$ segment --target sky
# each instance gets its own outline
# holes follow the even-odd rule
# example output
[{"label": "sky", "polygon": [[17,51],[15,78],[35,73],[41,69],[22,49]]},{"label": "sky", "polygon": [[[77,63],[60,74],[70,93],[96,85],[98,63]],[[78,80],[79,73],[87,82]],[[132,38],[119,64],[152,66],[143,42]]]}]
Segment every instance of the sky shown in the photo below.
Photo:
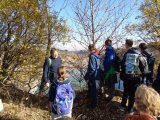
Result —
[{"label": "sky", "polygon": [[[58,11],[62,8],[63,8],[62,11],[61,11],[59,16],[67,20],[67,24],[70,28],[74,28],[74,23],[72,19],[74,15],[73,8],[72,9],[72,4],[73,0],[56,0],[56,3],[55,1],[54,6],[52,2],[49,2],[49,7],[50,5],[51,9],[53,9],[57,11]],[[73,51],[78,50],[83,50],[84,48],[84,47],[80,45],[80,44],[75,41],[71,40],[71,42],[67,44],[63,45],[62,43],[56,43],[54,44],[57,48],[65,50]],[[135,19],[139,14],[140,16],[140,11],[138,9],[141,4],[144,1],[142,0],[137,0],[136,5],[134,7],[134,8],[130,14],[130,16],[126,21],[126,23],[136,23],[137,21],[137,19]],[[131,4],[135,4],[133,3],[132,2],[135,0],[128,0],[126,1],[131,1],[131,3]],[[128,36],[129,38],[133,38],[133,36]],[[128,5],[128,9],[129,7],[130,5]],[[120,0],[116,0],[118,1]]]}]

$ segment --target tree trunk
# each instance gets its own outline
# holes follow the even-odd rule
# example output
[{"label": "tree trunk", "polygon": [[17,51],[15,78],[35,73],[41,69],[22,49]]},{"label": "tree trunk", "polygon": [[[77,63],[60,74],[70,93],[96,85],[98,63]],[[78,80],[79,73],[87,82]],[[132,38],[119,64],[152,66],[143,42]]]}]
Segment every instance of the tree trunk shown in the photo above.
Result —
[{"label": "tree trunk", "polygon": [[91,21],[92,27],[91,25],[92,29],[91,27],[92,33],[92,39],[91,37],[92,41],[92,44],[95,45],[95,35],[94,22],[94,0],[90,0],[90,4],[91,14]]}]

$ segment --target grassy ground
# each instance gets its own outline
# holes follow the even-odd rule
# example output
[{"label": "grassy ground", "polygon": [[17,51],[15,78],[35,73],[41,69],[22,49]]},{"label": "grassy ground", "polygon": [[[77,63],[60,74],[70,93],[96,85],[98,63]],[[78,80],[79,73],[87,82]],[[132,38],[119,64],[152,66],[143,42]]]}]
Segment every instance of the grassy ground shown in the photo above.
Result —
[{"label": "grassy ground", "polygon": [[[15,87],[9,86],[7,87],[1,87],[0,91],[0,95],[4,103],[4,110],[1,114],[0,112],[0,120],[50,120],[50,113],[48,107],[48,102],[46,97],[40,97],[34,96],[25,92],[21,90],[16,89]],[[85,99],[86,92],[85,91],[81,93],[77,93],[77,97],[74,103],[73,113],[73,117],[78,120],[122,120],[124,117],[124,113],[121,113],[118,108],[121,100],[121,93],[118,92],[114,98],[112,102],[107,103],[104,97],[99,96],[98,98],[99,100],[97,109],[91,110],[86,107],[89,102],[89,101]]]}]

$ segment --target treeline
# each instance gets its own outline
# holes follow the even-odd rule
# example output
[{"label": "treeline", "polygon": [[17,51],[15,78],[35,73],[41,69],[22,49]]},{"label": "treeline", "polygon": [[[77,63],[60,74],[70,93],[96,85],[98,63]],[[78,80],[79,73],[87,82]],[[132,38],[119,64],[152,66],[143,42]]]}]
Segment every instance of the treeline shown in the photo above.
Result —
[{"label": "treeline", "polygon": [[53,42],[57,41],[62,42],[67,41],[66,37],[69,32],[69,28],[66,24],[65,20],[59,17],[58,11],[50,10],[48,4],[48,0],[30,0],[32,1],[24,0],[1,0],[0,3],[0,83],[5,84],[12,79],[22,79],[22,75],[25,79],[27,75],[31,78],[36,74],[39,67],[42,67],[42,63],[45,57],[49,56],[49,51]]}]

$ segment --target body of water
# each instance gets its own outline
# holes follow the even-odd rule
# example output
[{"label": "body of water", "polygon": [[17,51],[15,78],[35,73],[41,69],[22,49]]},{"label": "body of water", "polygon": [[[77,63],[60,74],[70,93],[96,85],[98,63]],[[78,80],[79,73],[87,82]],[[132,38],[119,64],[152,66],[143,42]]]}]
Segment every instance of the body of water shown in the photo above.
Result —
[{"label": "body of water", "polygon": [[[69,72],[70,76],[69,78],[71,81],[71,83],[75,90],[78,91],[85,89],[87,89],[87,85],[85,81],[81,75],[79,71],[74,69],[75,70],[73,70]],[[123,91],[123,82],[124,81],[120,80],[119,75],[117,75],[117,79],[118,81],[115,86],[116,87],[116,91],[117,90]],[[34,84],[35,87],[32,89],[30,91],[31,94],[37,94],[39,90],[40,82],[41,81],[36,81]]]}]

